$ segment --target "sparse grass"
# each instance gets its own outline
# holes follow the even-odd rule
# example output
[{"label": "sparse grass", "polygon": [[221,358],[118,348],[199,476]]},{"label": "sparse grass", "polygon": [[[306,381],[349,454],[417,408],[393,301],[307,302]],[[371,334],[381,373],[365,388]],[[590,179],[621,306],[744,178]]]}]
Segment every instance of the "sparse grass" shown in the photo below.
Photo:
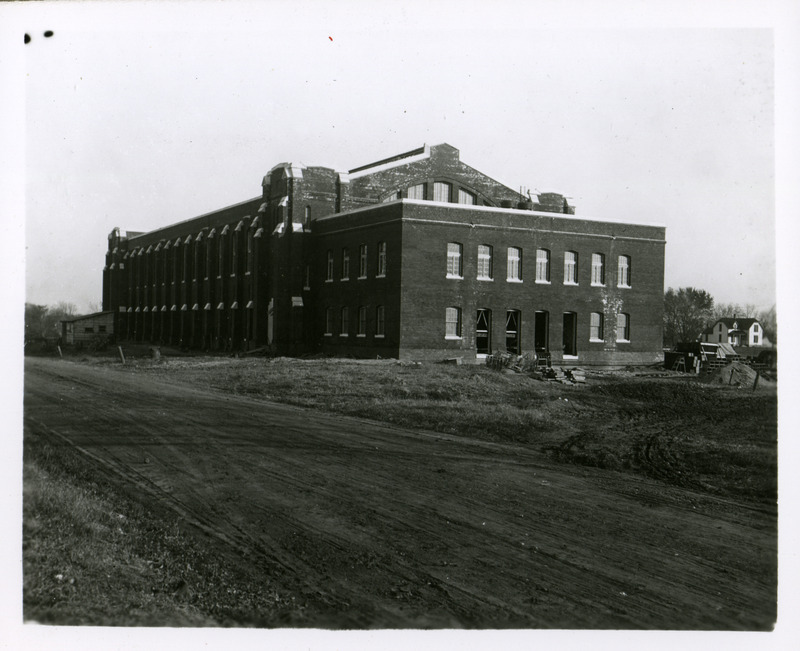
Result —
[{"label": "sparse grass", "polygon": [[212,550],[185,533],[173,517],[148,510],[138,502],[117,491],[111,484],[100,484],[90,464],[70,448],[54,444],[36,433],[25,433],[23,513],[23,618],[45,624],[125,626],[185,626],[278,625],[303,619],[302,609],[267,581],[257,579],[258,573],[211,555]]},{"label": "sparse grass", "polygon": [[589,374],[588,384],[573,386],[537,381],[523,374],[499,372],[483,366],[434,364],[409,365],[390,360],[368,361],[333,359],[314,360],[278,359],[185,358],[156,361],[144,360],[118,368],[123,371],[152,373],[166,380],[209,387],[215,390],[386,422],[403,427],[420,428],[472,438],[531,445],[558,461],[642,474],[678,485],[774,504],[777,496],[777,398],[774,388],[755,391],[720,385],[703,384],[688,376],[665,378],[633,377],[629,374]]}]

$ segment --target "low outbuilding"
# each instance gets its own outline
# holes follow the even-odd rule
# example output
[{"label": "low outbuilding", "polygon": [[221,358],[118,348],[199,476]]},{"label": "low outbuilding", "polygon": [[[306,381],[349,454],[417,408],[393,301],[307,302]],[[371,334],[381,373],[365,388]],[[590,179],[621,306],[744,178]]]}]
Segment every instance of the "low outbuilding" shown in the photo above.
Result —
[{"label": "low outbuilding", "polygon": [[91,314],[61,321],[62,343],[66,345],[73,345],[79,347],[86,347],[102,342],[107,342],[113,339],[114,333],[114,311],[102,311]]}]

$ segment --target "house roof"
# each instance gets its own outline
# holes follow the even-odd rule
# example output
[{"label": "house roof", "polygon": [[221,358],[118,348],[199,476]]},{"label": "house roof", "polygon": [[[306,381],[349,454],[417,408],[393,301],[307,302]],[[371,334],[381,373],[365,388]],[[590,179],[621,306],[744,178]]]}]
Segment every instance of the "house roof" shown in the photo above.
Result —
[{"label": "house roof", "polygon": [[105,315],[114,314],[113,309],[108,311],[101,311],[86,315],[83,315],[68,319],[62,319],[61,322],[64,323],[74,323],[83,320],[94,318]]},{"label": "house roof", "polygon": [[747,331],[755,323],[759,323],[758,319],[754,318],[724,317],[717,320],[714,325],[722,322],[729,330],[734,329],[734,323],[737,324],[737,330]]}]

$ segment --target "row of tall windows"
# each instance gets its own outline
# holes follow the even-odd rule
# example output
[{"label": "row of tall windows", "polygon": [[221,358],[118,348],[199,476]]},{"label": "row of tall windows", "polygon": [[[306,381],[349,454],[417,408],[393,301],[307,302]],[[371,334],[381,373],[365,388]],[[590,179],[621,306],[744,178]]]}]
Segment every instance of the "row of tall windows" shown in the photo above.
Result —
[{"label": "row of tall windows", "polygon": [[[477,309],[475,324],[476,349],[478,354],[490,353],[492,321],[492,311],[488,309]],[[519,354],[520,340],[521,312],[517,310],[507,310],[506,315],[505,326],[507,351]],[[460,307],[450,306],[445,309],[445,339],[462,339],[462,311]],[[604,329],[605,315],[599,312],[591,312],[590,316],[589,339],[594,342],[605,341],[605,333]],[[630,315],[626,313],[618,313],[616,320],[616,342],[630,342]],[[568,313],[570,317],[570,329],[577,329],[577,313]]]},{"label": "row of tall windows", "polygon": [[[438,202],[443,202],[450,203],[455,195],[458,204],[469,205],[477,205],[478,201],[476,194],[464,188],[458,188],[457,194],[454,194],[453,184],[446,182],[434,182],[432,188],[433,193],[432,200]],[[427,183],[420,183],[408,187],[406,191],[406,195],[408,199],[427,200]],[[382,200],[388,202],[404,197],[401,189],[389,195]]]},{"label": "row of tall windows", "polygon": [[[387,266],[387,244],[384,240],[377,244],[376,278],[382,278],[386,276]],[[340,264],[340,280],[345,281],[350,279],[351,261],[350,249],[344,246],[341,250]],[[367,278],[368,265],[368,249],[367,244],[360,244],[358,251],[358,279],[363,279]],[[326,275],[325,280],[331,283],[334,279],[335,265],[335,255],[333,250],[329,249],[327,252]]]},{"label": "row of tall windows", "polygon": [[[451,278],[463,278],[463,244],[450,241],[447,245],[447,260],[446,277]],[[477,251],[477,280],[494,280],[493,264],[494,256],[492,245],[480,244]],[[548,249],[538,248],[535,257],[535,282],[540,283],[551,283],[551,253]],[[522,282],[522,270],[523,250],[518,247],[507,247],[507,280],[511,282]],[[563,283],[569,285],[578,285],[579,253],[567,250],[564,254],[564,270]],[[605,286],[605,255],[601,253],[593,253],[591,257],[591,285],[598,286]],[[629,255],[619,255],[617,267],[617,287],[631,287],[631,260]]]},{"label": "row of tall windows", "polygon": [[[342,306],[338,311],[338,323],[336,310],[331,307],[326,308],[325,317],[325,336],[333,336],[338,324],[338,336],[347,338],[351,333],[351,322],[350,307]],[[381,338],[385,336],[385,309],[384,305],[377,305],[374,310],[373,337]],[[356,337],[366,337],[368,333],[368,306],[359,306],[357,311],[356,328]]]}]

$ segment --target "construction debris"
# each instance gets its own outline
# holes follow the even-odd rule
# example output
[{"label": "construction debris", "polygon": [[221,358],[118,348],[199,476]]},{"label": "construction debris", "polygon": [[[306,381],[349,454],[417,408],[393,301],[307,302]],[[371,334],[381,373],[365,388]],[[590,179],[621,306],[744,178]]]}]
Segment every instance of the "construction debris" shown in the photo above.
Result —
[{"label": "construction debris", "polygon": [[522,373],[526,373],[535,378],[567,384],[586,384],[586,374],[584,370],[576,367],[567,369],[539,364],[536,354],[516,355],[508,353],[499,353],[487,356],[486,365],[496,370]]},{"label": "construction debris", "polygon": [[496,370],[509,369],[516,372],[529,372],[534,370],[536,366],[536,354],[516,355],[504,352],[486,356],[486,365]]}]

